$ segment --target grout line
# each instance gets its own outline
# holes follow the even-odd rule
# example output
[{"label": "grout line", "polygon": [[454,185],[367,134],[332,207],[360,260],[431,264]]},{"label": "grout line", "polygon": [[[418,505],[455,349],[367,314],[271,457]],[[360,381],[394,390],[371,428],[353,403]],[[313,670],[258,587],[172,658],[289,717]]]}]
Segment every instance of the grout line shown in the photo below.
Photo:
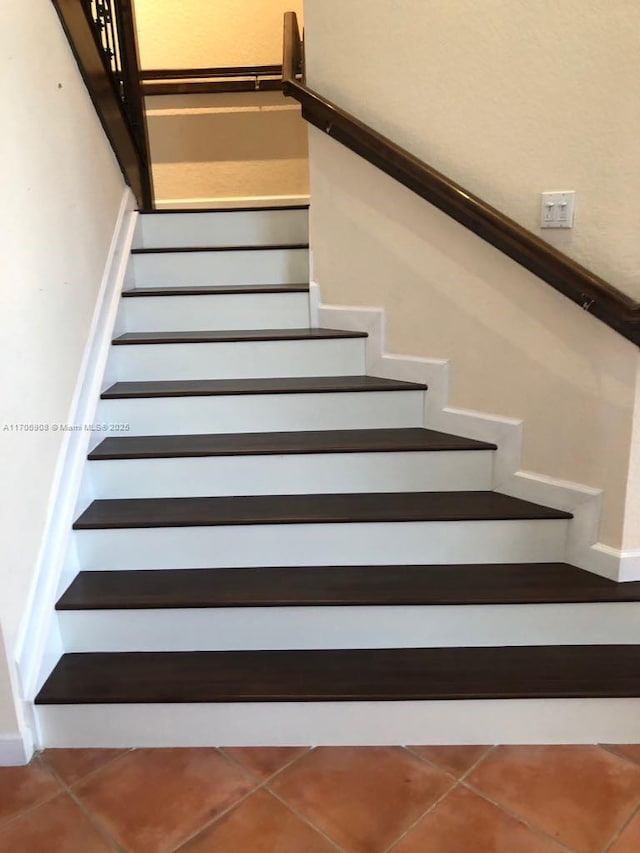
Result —
[{"label": "grout line", "polygon": [[465,771],[459,775],[452,771],[421,755],[414,752],[407,746],[401,747],[411,755],[429,766],[461,781],[467,777],[496,747],[494,744],[486,747],[485,752]]},{"label": "grout line", "polygon": [[70,788],[67,792],[69,796],[85,816],[89,822],[94,828],[107,842],[117,853],[123,853],[124,848],[108,833],[106,829],[91,812],[86,807],[73,791]]},{"label": "grout line", "polygon": [[472,765],[466,772],[461,775],[460,781],[464,781],[492,752],[496,750],[497,745],[491,745],[479,759],[475,762]]},{"label": "grout line", "polygon": [[[343,849],[319,827],[279,794],[270,788],[269,784],[284,771],[313,752],[315,748],[311,747],[301,755],[297,756],[281,768],[273,773],[254,789],[188,838],[184,840],[171,853],[177,853],[182,847],[208,829],[224,816],[237,807],[251,796],[261,790],[271,795],[299,819],[320,835],[341,853],[344,853]],[[399,747],[426,765],[448,777],[451,781],[451,785],[411,824],[392,843],[383,853],[388,853],[447,796],[448,796],[460,782],[456,776],[427,760],[420,757],[405,747]],[[491,745],[462,776],[462,778],[472,771],[495,747]],[[224,748],[219,748],[220,752],[232,763],[247,773],[252,773],[236,759],[224,752]]]},{"label": "grout line", "polygon": [[610,755],[612,755],[617,758],[621,759],[638,767],[640,766],[640,760],[636,760],[628,756],[626,756],[618,752],[613,749],[613,745],[603,744],[598,744],[598,747]]},{"label": "grout line", "polygon": [[[123,853],[123,849],[118,842],[115,841],[95,815],[88,809],[71,787],[67,785],[54,768],[50,768],[52,773],[56,778],[66,794],[76,805],[88,821],[103,839],[118,853]],[[105,767],[124,757],[124,755],[116,758],[108,762]],[[100,771],[96,771],[86,776],[93,776]]]},{"label": "grout line", "polygon": [[443,794],[439,797],[413,822],[385,849],[384,853],[389,853],[414,829],[457,787],[460,782],[452,776],[453,783],[445,790]]},{"label": "grout line", "polygon": [[570,853],[574,853],[574,850],[558,838],[552,835],[541,827],[527,819],[518,813],[488,795],[465,780],[461,780],[461,784],[470,791],[496,807],[505,814],[523,824],[534,833],[552,840],[560,847]]},{"label": "grout line", "polygon": [[61,789],[51,796],[39,801],[35,804],[26,808],[22,811],[12,817],[7,819],[0,824],[0,837],[6,829],[24,817],[36,811],[41,807],[50,803],[62,795],[67,793],[66,791]]},{"label": "grout line", "polygon": [[413,752],[410,748],[406,746],[399,747],[404,750],[412,756],[431,768],[447,774],[458,780],[458,776],[450,771],[437,764],[431,760],[426,758],[425,757]]},{"label": "grout line", "polygon": [[[526,825],[530,830],[543,835],[554,840],[555,842],[568,851],[572,850],[557,839],[511,810],[474,787],[470,783],[466,781],[476,768],[482,763],[497,749],[499,745],[492,745],[460,776],[459,781],[462,786],[470,790],[492,804],[511,817]],[[426,763],[432,763],[425,759]]]},{"label": "grout line", "polygon": [[260,790],[263,786],[259,785],[253,788],[240,798],[218,814],[210,821],[197,828],[192,834],[186,837],[179,842],[176,847],[172,848],[171,853],[175,853],[184,848],[184,846],[198,837],[213,826],[219,821],[241,805]]},{"label": "grout line", "polygon": [[455,780],[453,785],[448,788],[436,801],[391,844],[383,853],[388,853],[420,823],[458,786],[460,782],[476,768],[496,747],[494,746],[488,746],[483,754],[459,777],[437,764],[414,752],[406,746],[401,748],[417,759],[421,761],[426,765],[445,774]]},{"label": "grout line", "polygon": [[[61,788],[53,794],[44,798],[29,806],[12,817],[0,822],[0,833],[4,832],[6,828],[23,817],[33,812],[42,806],[51,802],[66,791],[62,788],[58,776],[51,771],[47,764],[45,769],[50,772],[54,780],[58,785]],[[26,767],[30,766],[35,762],[42,764],[39,752]]]},{"label": "grout line", "polygon": [[344,848],[343,848],[323,830],[316,825],[308,818],[294,807],[279,794],[269,788],[266,788],[267,791],[293,814],[305,824],[317,833],[321,835],[326,841],[340,853],[345,853]]},{"label": "grout line", "polygon": [[258,792],[266,788],[267,783],[285,769],[309,753],[314,748],[309,748],[306,752],[301,755],[296,757],[282,768],[261,782],[255,776],[255,775],[235,759],[225,753],[223,748],[218,747],[217,750],[228,763],[241,769],[243,773],[256,783],[254,787],[244,795],[209,821],[201,826],[189,836],[183,839],[172,849],[171,853],[176,853],[180,850],[187,844],[212,827],[220,820],[242,804],[252,796]]},{"label": "grout line", "polygon": [[124,758],[129,752],[133,752],[135,748],[123,748],[122,754],[114,757],[110,759],[99,767],[89,772],[69,785],[63,781],[52,764],[50,764],[45,755],[46,750],[40,753],[41,758],[47,766],[60,780],[63,785],[70,788],[83,783],[88,779],[93,777],[112,764],[117,761]]},{"label": "grout line", "polygon": [[[622,823],[614,834],[610,841],[603,847],[603,853],[607,853],[618,840],[631,822],[640,812],[640,800],[626,819]],[[604,744],[598,744],[598,747],[608,754],[638,768],[640,766],[640,762],[630,757],[615,751],[612,747],[616,745]]]},{"label": "grout line", "polygon": [[222,811],[215,815],[212,819],[196,829],[192,834],[184,838],[172,849],[171,853],[175,853],[181,849],[188,843],[202,834],[264,787],[264,783],[261,784],[248,770],[225,754],[221,748],[216,748],[218,753],[231,765],[242,769],[244,773],[255,785],[249,791]]},{"label": "grout line", "polygon": [[[306,756],[316,748],[314,747],[305,747],[306,751],[303,753],[295,757],[261,781],[261,785],[264,786],[281,773]],[[227,754],[224,747],[218,747],[219,751],[231,762],[252,775],[255,775],[253,771],[245,766],[239,761],[232,756]]]},{"label": "grout line", "polygon": [[627,819],[624,820],[609,842],[605,846],[602,853],[607,853],[619,839],[628,826],[639,813],[640,815],[640,803],[637,803],[635,808],[631,812]]},{"label": "grout line", "polygon": [[[55,769],[45,758],[45,749],[36,753],[28,766],[33,765],[34,762],[39,765],[54,778],[59,787],[58,791],[52,795],[40,800],[3,822],[0,822],[0,833],[11,824],[41,807],[51,802],[61,795],[70,793],[71,789],[64,781]],[[109,765],[125,756],[121,755],[113,758],[100,767],[94,770],[77,780],[74,784],[79,784],[98,773]],[[133,750],[127,749],[125,754]],[[76,797],[71,798],[76,802]]]}]

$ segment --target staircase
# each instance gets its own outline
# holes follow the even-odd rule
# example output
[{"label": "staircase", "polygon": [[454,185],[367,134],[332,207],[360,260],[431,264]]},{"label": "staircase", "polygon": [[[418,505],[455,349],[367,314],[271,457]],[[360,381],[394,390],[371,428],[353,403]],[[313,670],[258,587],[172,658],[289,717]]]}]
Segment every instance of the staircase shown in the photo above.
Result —
[{"label": "staircase", "polygon": [[130,427],[96,442],[87,459],[84,491],[94,496],[75,521],[73,537],[80,571],[58,598],[57,620],[65,652],[39,690],[35,710],[42,747],[521,742],[640,739],[640,583],[617,584],[563,563],[571,515],[492,491],[494,445],[425,429],[425,385],[365,375],[365,333],[310,327],[306,208],[141,214],[96,421]]}]

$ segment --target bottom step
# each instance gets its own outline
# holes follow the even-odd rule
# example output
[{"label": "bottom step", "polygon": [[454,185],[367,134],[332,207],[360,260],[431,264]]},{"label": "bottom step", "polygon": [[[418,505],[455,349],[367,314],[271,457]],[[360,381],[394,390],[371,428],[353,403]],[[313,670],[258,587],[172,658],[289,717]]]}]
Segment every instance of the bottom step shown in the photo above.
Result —
[{"label": "bottom step", "polygon": [[640,742],[640,646],[541,646],[535,647],[248,652],[65,654],[36,698],[41,747],[187,746],[448,743]]},{"label": "bottom step", "polygon": [[35,701],[44,704],[352,701],[606,697],[640,697],[640,645],[600,646],[558,646],[254,651],[79,653],[63,655]]}]

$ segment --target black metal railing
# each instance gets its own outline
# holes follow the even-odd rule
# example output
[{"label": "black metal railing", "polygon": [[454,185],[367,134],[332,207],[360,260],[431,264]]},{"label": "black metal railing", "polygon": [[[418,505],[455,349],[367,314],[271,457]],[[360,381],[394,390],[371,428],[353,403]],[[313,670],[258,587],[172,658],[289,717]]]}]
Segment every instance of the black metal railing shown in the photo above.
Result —
[{"label": "black metal railing", "polygon": [[137,38],[132,0],[52,0],[79,67],[89,94],[127,182],[134,193],[141,209],[153,208],[153,195],[147,126],[140,77]]},{"label": "black metal railing", "polygon": [[86,12],[93,25],[94,33],[98,46],[101,50],[106,69],[121,101],[141,157],[148,162],[148,143],[142,91],[140,80],[139,61],[134,14],[131,0],[82,0]]},{"label": "black metal railing", "polygon": [[95,32],[105,60],[115,79],[119,81],[122,90],[121,97],[125,99],[124,89],[122,85],[122,66],[120,50],[120,42],[118,36],[115,3],[111,0],[83,0],[83,4],[90,18],[95,26]]}]

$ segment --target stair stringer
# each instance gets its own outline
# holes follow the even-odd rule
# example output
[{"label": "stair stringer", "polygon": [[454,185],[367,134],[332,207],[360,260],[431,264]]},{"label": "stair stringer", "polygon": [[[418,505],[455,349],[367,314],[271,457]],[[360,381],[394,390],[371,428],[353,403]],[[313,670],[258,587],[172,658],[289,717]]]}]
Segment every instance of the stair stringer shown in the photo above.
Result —
[{"label": "stair stringer", "polygon": [[620,551],[597,541],[598,531],[602,508],[602,491],[582,484],[553,478],[541,473],[523,470],[521,466],[524,421],[494,414],[462,409],[449,406],[449,361],[388,353],[385,349],[386,312],[384,308],[343,306],[322,303],[320,286],[314,281],[310,287],[311,324],[367,332],[366,351],[366,373],[392,379],[422,382],[429,386],[429,393],[425,397],[424,425],[431,429],[463,435],[475,439],[494,443],[499,447],[494,457],[493,488],[498,492],[573,513],[574,519],[569,523],[564,560],[593,573],[619,582],[640,579],[640,554]]},{"label": "stair stringer", "polygon": [[27,726],[36,731],[33,709],[33,698],[63,651],[55,606],[60,591],[79,570],[71,527],[79,509],[92,501],[94,495],[87,493],[84,475],[87,454],[95,433],[83,427],[95,423],[96,413],[131,249],[134,243],[138,216],[132,191],[128,188],[124,192],[116,222],[87,342],[78,374],[78,380],[66,422],[82,428],[66,432],[50,494],[47,524],[41,545],[32,589],[16,647],[17,669]]}]

